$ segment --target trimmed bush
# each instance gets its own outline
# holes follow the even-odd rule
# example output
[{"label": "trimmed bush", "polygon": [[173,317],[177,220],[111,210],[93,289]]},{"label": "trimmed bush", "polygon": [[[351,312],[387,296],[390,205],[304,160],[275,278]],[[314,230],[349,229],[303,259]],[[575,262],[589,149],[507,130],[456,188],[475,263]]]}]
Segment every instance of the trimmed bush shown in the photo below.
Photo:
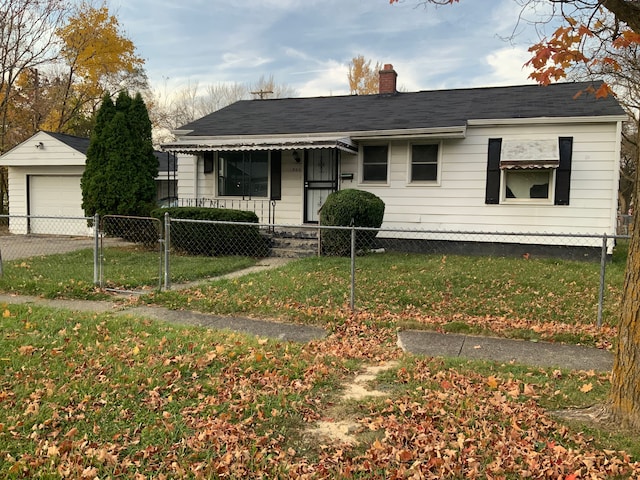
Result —
[{"label": "trimmed bush", "polygon": [[102,217],[102,225],[103,233],[107,236],[120,238],[127,241],[141,244],[148,248],[157,248],[162,228],[161,224],[152,218],[144,217],[114,216],[109,215]]},{"label": "trimmed bush", "polygon": [[[379,228],[383,220],[385,204],[379,197],[369,192],[353,189],[345,189],[333,193],[328,196],[320,212],[320,225],[329,226],[349,226]],[[350,254],[351,246],[351,233],[347,230],[330,230],[322,229],[321,234],[323,254],[345,256]],[[358,231],[356,235],[356,250],[360,251],[372,249],[377,231]]]},{"label": "trimmed bush", "polygon": [[[223,256],[235,255],[257,257],[264,257],[269,255],[269,240],[261,234],[257,226],[190,222],[172,222],[170,234],[171,247],[178,251],[192,255]],[[178,219],[199,220],[209,222],[219,221],[226,222],[251,223],[258,223],[258,216],[252,212],[229,209],[190,207],[174,207],[163,209],[155,209],[151,215],[164,221],[164,216],[167,212],[172,219]]]}]

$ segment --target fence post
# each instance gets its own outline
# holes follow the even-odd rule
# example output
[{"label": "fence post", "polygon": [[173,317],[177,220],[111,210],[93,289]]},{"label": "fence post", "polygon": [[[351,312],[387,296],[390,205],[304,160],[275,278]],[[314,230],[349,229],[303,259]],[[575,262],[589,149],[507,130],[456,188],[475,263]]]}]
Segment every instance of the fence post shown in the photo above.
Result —
[{"label": "fence post", "polygon": [[356,234],[354,222],[352,220],[351,231],[351,250],[350,248],[351,256],[351,278],[350,301],[350,308],[353,312],[355,309],[355,267],[356,245]]},{"label": "fence post", "polygon": [[100,226],[99,221],[100,221],[99,214],[95,213],[93,221],[94,225],[94,276],[93,281],[94,285],[98,285],[100,282],[100,273],[99,275],[100,267],[100,241],[99,243],[100,234],[99,230]]},{"label": "fence post", "polygon": [[165,212],[164,221],[164,286],[165,290],[169,290],[171,285],[170,276],[170,217],[168,212]]},{"label": "fence post", "polygon": [[604,300],[605,280],[606,269],[607,251],[607,243],[608,237],[606,232],[603,237],[602,247],[601,252],[601,257],[599,291],[598,305],[597,318],[597,327],[602,327],[603,307]]}]

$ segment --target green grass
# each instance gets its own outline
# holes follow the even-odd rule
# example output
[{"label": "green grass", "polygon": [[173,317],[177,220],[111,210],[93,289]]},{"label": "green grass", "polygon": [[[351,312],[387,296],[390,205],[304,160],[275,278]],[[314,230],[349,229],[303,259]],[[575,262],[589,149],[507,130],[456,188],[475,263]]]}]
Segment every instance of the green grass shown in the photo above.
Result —
[{"label": "green grass", "polygon": [[[610,330],[617,322],[625,266],[626,244],[620,243],[607,267],[605,299],[603,314],[605,330],[595,329],[600,268],[598,263],[552,259],[538,259],[390,253],[360,256],[356,258],[355,305],[358,312],[365,312],[378,322],[396,328],[436,328],[451,332],[484,334],[489,333],[533,340],[549,340],[605,346],[611,343]],[[323,325],[349,316],[350,286],[350,262],[348,258],[316,257],[293,261],[285,267],[246,276],[241,279],[207,281],[212,277],[252,265],[256,259],[237,257],[214,258],[171,255],[170,276],[174,286],[182,282],[199,281],[199,285],[167,292],[152,292],[141,300],[176,309],[185,308],[220,314],[247,314]],[[106,298],[106,294],[93,286],[93,259],[91,249],[66,254],[46,256],[5,263],[0,285],[1,291],[37,295],[52,298]],[[160,253],[139,247],[105,249],[102,266],[105,285],[114,289],[153,291],[159,286]]]},{"label": "green grass", "polygon": [[[388,253],[358,257],[356,261],[356,308],[380,320],[404,328],[442,328],[447,331],[467,333],[497,332],[518,338],[555,340],[591,344],[598,343],[592,327],[596,324],[600,267],[598,263],[552,259],[537,259],[430,255]],[[178,292],[164,292],[148,296],[145,300],[173,308],[186,308],[222,314],[245,313],[320,324],[332,322],[348,310],[350,291],[350,261],[343,258],[314,257],[293,262],[283,268],[244,277],[240,280],[216,281]],[[603,316],[605,326],[616,325],[624,273],[624,254],[617,252],[607,267],[607,284]],[[551,328],[552,332],[539,331],[538,325],[570,325],[573,329]]]},{"label": "green grass", "polygon": [[[103,299],[109,297],[93,285],[93,249],[85,249],[69,253],[34,257],[13,261],[3,262],[3,274],[0,278],[0,291],[42,296],[49,298]],[[153,289],[158,287],[160,259],[159,253],[139,246],[106,248],[103,254],[102,265],[103,279],[106,286],[119,289]],[[171,255],[171,276],[173,282],[181,282],[220,275],[253,265],[256,259],[241,257],[194,257]]]},{"label": "green grass", "polygon": [[[566,474],[583,467],[583,460],[619,462],[623,472],[629,467],[621,454],[603,451],[625,448],[637,459],[640,452],[633,435],[577,426],[568,428],[551,420],[545,410],[601,403],[609,387],[606,375],[458,360],[431,359],[401,354],[398,366],[379,375],[372,384],[389,396],[345,402],[338,396],[363,361],[342,353],[331,341],[300,345],[199,328],[183,328],[129,315],[76,313],[33,306],[13,305],[0,308],[0,474],[3,478],[118,477],[217,478],[296,477],[306,472],[310,478],[342,478],[349,470],[358,478],[401,478],[415,460],[420,466],[433,475],[439,466],[454,469],[440,478],[465,478],[459,458],[474,458],[484,473],[500,458],[503,478],[516,478],[533,450],[537,461],[550,462]],[[340,421],[342,417],[325,417],[330,412],[342,412],[356,421],[357,447],[312,436],[306,430],[318,420]],[[448,467],[437,459],[448,459]]]},{"label": "green grass", "polygon": [[[413,397],[429,389],[442,389],[442,379],[456,378],[460,376],[476,384],[481,383],[488,392],[497,391],[503,387],[508,392],[507,396],[518,402],[528,403],[534,400],[536,406],[546,411],[557,411],[569,409],[581,409],[604,403],[610,390],[610,379],[608,373],[589,371],[569,371],[564,369],[540,368],[518,365],[500,364],[488,361],[469,360],[457,358],[418,358],[407,356],[397,370],[388,370],[379,375],[373,384],[376,388],[390,392],[393,397],[408,395]],[[572,428],[585,433],[586,438],[591,438],[598,448],[610,450],[624,450],[636,460],[640,459],[640,444],[637,440],[637,433],[620,429],[619,425],[599,426],[577,422],[569,422]]]},{"label": "green grass", "polygon": [[97,291],[93,284],[93,249],[85,249],[69,253],[43,256],[38,256],[12,261],[3,261],[3,274],[0,278],[0,291],[31,295],[39,295],[49,298],[86,298],[99,299],[107,297],[104,293]]},{"label": "green grass", "polygon": [[[342,373],[342,361],[329,355],[321,360],[304,352],[301,346],[257,339],[235,334],[195,328],[187,329],[127,316],[76,314],[35,307],[5,306],[0,330],[3,340],[0,344],[0,472],[4,479],[9,471],[20,477],[54,475],[57,468],[71,468],[70,476],[77,479],[85,468],[95,468],[99,475],[131,477],[138,471],[172,476],[225,454],[226,450],[252,451],[273,450],[276,443],[286,451],[305,419],[314,415],[315,408],[307,397],[319,399],[335,390]],[[253,460],[256,471],[271,469],[266,457],[263,461]],[[317,367],[330,363],[337,367],[333,370]]]}]

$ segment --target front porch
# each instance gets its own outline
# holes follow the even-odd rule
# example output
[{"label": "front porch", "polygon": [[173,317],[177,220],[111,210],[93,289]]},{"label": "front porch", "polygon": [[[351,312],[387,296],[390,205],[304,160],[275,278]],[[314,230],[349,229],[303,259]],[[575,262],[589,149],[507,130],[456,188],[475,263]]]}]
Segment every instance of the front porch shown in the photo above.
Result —
[{"label": "front porch", "polygon": [[318,223],[319,210],[328,195],[341,188],[343,166],[349,163],[351,169],[347,178],[352,182],[354,177],[353,168],[358,149],[346,139],[330,137],[236,139],[208,140],[192,143],[185,137],[182,141],[162,146],[166,150],[178,153],[178,190],[176,206],[194,206],[214,208],[225,208],[252,211],[257,215],[261,224],[278,224],[301,225]]}]

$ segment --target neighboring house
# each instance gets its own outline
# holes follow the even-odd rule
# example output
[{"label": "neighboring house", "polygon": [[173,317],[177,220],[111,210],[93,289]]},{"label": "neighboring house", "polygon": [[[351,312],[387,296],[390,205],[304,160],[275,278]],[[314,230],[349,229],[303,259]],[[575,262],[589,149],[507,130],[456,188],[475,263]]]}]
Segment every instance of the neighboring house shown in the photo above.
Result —
[{"label": "neighboring house", "polygon": [[[0,165],[8,168],[9,212],[12,217],[31,216],[27,222],[11,218],[10,231],[14,233],[61,234],[86,235],[90,233],[86,220],[78,217],[84,217],[80,182],[85,166],[89,139],[65,134],[40,131],[0,157]],[[175,170],[175,157],[169,153],[155,151],[159,161],[159,173],[156,181],[158,188],[158,199],[175,194],[177,181]],[[77,220],[66,220],[63,225],[44,218],[36,217],[75,217]]]},{"label": "neighboring house", "polygon": [[[373,95],[240,101],[180,128],[175,142],[162,145],[163,150],[178,153],[178,198],[201,204],[254,209],[263,223],[304,224],[317,222],[319,209],[329,193],[339,189],[354,188],[371,191],[386,203],[383,227],[474,232],[536,232],[580,234],[615,234],[621,133],[621,125],[627,116],[613,97],[598,99],[584,91],[591,83],[572,83],[412,92],[396,92],[397,75],[390,64],[380,71],[380,93]],[[533,239],[517,241],[551,243],[564,240]]]}]

